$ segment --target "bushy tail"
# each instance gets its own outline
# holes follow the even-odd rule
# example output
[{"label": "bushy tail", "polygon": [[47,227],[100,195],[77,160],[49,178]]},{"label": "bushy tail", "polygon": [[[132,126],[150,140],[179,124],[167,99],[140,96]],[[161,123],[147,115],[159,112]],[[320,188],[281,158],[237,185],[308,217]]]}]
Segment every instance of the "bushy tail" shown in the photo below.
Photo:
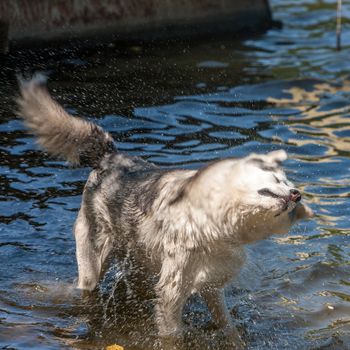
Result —
[{"label": "bushy tail", "polygon": [[17,100],[19,108],[18,113],[23,119],[26,125],[38,139],[38,143],[47,151],[51,154],[67,160],[73,165],[82,166],[98,167],[101,160],[106,154],[116,152],[116,149],[111,135],[98,126],[81,118],[71,116],[55,101],[51,97],[46,87],[46,77],[42,75],[36,75],[29,81],[20,80],[20,87],[21,95]]}]

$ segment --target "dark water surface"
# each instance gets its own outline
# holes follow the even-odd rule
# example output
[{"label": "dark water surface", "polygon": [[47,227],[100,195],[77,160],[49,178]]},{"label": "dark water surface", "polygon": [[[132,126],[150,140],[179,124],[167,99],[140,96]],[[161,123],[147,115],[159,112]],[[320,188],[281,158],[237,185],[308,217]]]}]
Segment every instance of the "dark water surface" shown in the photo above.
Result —
[{"label": "dark water surface", "polygon": [[[44,57],[34,56],[29,59],[19,53],[1,70],[0,103],[0,201],[0,349],[99,349],[115,342],[131,349],[151,349],[155,340],[150,304],[138,305],[132,297],[119,300],[117,296],[124,294],[121,286],[111,282],[121,277],[116,266],[110,270],[101,290],[102,295],[85,301],[74,289],[76,274],[75,251],[72,228],[80,203],[82,188],[89,169],[72,169],[40,152],[15,116],[13,98],[17,91],[14,81],[14,71],[42,69],[50,72],[50,89],[53,95],[72,112],[89,117],[110,131],[117,141],[120,150],[143,156],[162,166],[196,167],[214,159],[282,148],[290,153],[285,169],[318,215],[314,220],[300,223],[286,236],[275,236],[247,247],[248,261],[239,279],[227,288],[227,302],[250,349],[350,349],[350,176],[350,29],[350,3],[344,3],[343,51],[335,52],[335,0],[273,0],[272,6],[276,18],[284,21],[284,29],[271,29],[264,35],[240,42],[232,38],[194,43],[179,43],[152,49],[136,45],[122,48],[108,47],[76,53],[45,53]],[[192,306],[187,306],[184,321],[191,332],[186,336],[187,348],[222,348],[219,337],[208,329],[209,316],[202,303],[194,298]]]}]

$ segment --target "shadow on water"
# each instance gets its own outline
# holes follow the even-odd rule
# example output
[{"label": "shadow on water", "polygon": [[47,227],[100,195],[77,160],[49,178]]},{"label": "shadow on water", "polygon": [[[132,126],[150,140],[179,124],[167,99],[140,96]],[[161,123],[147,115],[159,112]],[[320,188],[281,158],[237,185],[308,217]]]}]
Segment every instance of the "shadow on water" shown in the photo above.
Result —
[{"label": "shadow on water", "polygon": [[[0,347],[7,349],[100,349],[117,342],[129,350],[158,348],[152,317],[152,296],[146,283],[141,289],[127,284],[117,265],[112,266],[98,292],[89,298],[84,297],[74,288],[76,275],[75,250],[72,229],[89,169],[73,169],[41,152],[15,116],[13,98],[17,93],[15,72],[49,71],[51,93],[74,114],[85,115],[112,133],[121,151],[142,156],[162,166],[195,168],[215,159],[283,148],[292,156],[286,163],[286,170],[317,214],[314,220],[300,223],[287,236],[275,236],[247,247],[248,260],[238,279],[226,288],[226,298],[229,309],[250,349],[347,349],[350,343],[349,212],[350,125],[349,30],[350,6],[344,3],[344,48],[340,53],[334,50],[334,1],[301,0],[296,7],[295,1],[273,0],[274,15],[285,23],[283,30],[273,29],[262,36],[239,42],[227,38],[195,43],[173,43],[166,47],[145,47],[141,45],[119,48],[113,44],[90,51],[15,53],[5,63],[1,72],[0,169]],[[220,334],[211,328],[210,317],[202,301],[195,295],[185,309],[186,341],[184,348],[202,349],[229,348]]]}]

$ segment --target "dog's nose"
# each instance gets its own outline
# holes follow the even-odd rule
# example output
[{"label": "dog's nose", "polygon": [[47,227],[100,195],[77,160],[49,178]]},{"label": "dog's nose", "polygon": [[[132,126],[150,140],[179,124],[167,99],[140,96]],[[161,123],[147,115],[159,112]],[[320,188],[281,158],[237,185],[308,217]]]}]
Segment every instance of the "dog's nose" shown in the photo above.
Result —
[{"label": "dog's nose", "polygon": [[291,189],[290,192],[290,200],[294,202],[299,202],[301,199],[301,195],[299,191],[295,189]]}]

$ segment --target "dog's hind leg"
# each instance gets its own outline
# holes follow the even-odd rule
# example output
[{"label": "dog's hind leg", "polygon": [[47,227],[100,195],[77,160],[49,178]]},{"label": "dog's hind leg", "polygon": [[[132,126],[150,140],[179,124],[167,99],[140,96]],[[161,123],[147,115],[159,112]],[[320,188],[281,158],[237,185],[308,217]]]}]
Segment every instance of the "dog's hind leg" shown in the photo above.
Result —
[{"label": "dog's hind leg", "polygon": [[75,226],[74,231],[76,243],[76,255],[78,267],[78,288],[84,290],[92,291],[96,286],[102,276],[104,262],[109,254],[112,245],[108,236],[105,236],[103,242],[99,241],[97,246],[96,241],[95,233],[86,217],[84,205],[81,207]]}]

